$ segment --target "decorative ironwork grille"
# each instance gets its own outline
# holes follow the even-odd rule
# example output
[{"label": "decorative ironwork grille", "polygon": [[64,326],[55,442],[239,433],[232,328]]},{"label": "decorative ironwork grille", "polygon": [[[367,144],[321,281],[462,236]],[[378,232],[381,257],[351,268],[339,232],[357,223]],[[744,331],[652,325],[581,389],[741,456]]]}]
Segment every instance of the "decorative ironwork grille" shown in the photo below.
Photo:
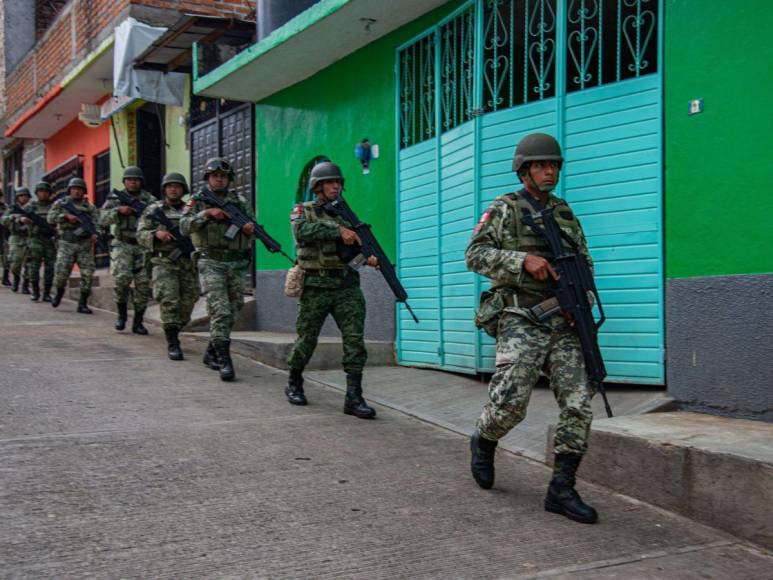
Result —
[{"label": "decorative ironwork grille", "polygon": [[566,75],[567,93],[657,72],[657,34],[658,0],[569,0],[567,10]]},{"label": "decorative ironwork grille", "polygon": [[401,147],[406,147],[434,137],[436,133],[435,65],[436,61],[435,48],[435,35],[432,34],[421,39],[399,53],[399,80],[400,84],[399,103],[400,109]]},{"label": "decorative ironwork grille", "polygon": [[474,115],[473,100],[475,77],[475,8],[474,4],[439,29],[438,36],[440,41],[441,67],[440,71],[441,131],[446,131],[472,119]]},{"label": "decorative ironwork grille", "polygon": [[483,48],[483,96],[482,107],[486,112],[499,110],[555,96],[556,26],[556,0],[485,0],[483,8],[484,31]]}]

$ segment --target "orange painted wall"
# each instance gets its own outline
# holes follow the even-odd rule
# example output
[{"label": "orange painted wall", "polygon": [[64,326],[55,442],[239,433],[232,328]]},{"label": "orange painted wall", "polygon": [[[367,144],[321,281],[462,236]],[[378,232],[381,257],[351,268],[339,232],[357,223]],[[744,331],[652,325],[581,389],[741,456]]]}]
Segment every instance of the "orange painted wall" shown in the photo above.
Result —
[{"label": "orange painted wall", "polygon": [[83,155],[83,175],[88,187],[88,196],[90,200],[94,200],[95,179],[94,162],[94,157],[110,148],[109,123],[103,123],[99,128],[89,128],[76,119],[50,138],[45,141],[46,153],[46,168],[47,172],[76,155]]}]

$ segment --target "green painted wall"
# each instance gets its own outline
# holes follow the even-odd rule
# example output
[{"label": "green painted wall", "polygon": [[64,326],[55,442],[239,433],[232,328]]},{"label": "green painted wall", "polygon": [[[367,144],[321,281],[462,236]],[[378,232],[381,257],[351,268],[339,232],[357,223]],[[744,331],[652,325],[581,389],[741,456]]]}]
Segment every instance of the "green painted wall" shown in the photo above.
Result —
[{"label": "green painted wall", "polygon": [[[165,135],[167,146],[165,172],[181,172],[190,183],[190,155],[188,135],[188,128],[179,122],[180,118],[185,116],[189,109],[191,97],[190,80],[186,86],[182,107],[165,106]],[[130,143],[131,139],[129,123],[134,111],[145,103],[138,101],[112,117],[112,121],[115,126],[115,133],[111,128],[110,135],[110,144],[111,186],[119,189],[123,188],[122,181],[123,168],[118,153],[119,146],[124,166],[136,163],[136,143]],[[136,142],[136,132],[133,137]]]},{"label": "green painted wall", "polygon": [[165,106],[165,122],[167,147],[166,152],[166,172],[178,172],[184,174],[190,185],[190,153],[188,137],[188,130],[185,124],[179,124],[182,117],[185,121],[185,116],[189,109],[191,92],[189,75],[184,93],[183,106],[179,107]]},{"label": "green painted wall", "polygon": [[[305,80],[265,99],[256,105],[256,132],[258,220],[286,249],[294,248],[288,218],[295,202],[297,184],[303,167],[316,155],[326,155],[341,166],[346,178],[346,197],[361,219],[373,226],[373,230],[390,258],[395,261],[396,163],[395,119],[395,48],[425,30],[463,2],[454,1],[378,40]],[[354,156],[355,145],[364,137],[380,147],[380,158],[372,161],[370,175],[363,175],[359,162]],[[257,266],[259,270],[286,269],[288,263],[281,256],[271,255],[259,243]]]},{"label": "green painted wall", "polygon": [[[773,26],[773,13],[769,0],[741,0],[734,2],[695,0],[667,0],[665,40],[665,162],[666,273],[669,278],[773,272],[773,253],[771,249],[771,217],[773,213],[773,115],[770,110],[773,92],[773,45],[769,38]],[[688,100],[704,99],[704,113],[687,116]]]}]

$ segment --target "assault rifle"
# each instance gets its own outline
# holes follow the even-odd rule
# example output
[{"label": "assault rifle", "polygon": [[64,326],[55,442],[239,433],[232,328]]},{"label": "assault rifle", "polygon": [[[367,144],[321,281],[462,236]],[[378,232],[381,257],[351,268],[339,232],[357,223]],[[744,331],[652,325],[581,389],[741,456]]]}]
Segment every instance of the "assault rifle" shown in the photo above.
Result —
[{"label": "assault rifle", "polygon": [[11,213],[23,216],[31,220],[35,226],[40,229],[43,237],[49,239],[55,238],[57,234],[56,229],[37,213],[24,208],[17,203],[14,203],[11,207]]},{"label": "assault rifle", "polygon": [[[560,228],[553,214],[555,207],[540,208],[535,200],[527,192],[523,191],[519,194],[535,209],[534,213],[524,213],[522,222],[540,235],[548,245],[554,258],[553,266],[558,276],[555,292],[561,311],[569,315],[574,323],[574,328],[578,334],[589,380],[595,382],[602,396],[608,417],[612,417],[612,411],[602,382],[607,374],[598,343],[598,331],[606,319],[590,268],[585,258],[580,254],[577,243]],[[596,323],[593,313],[593,308],[589,298],[592,294],[599,309],[600,319]],[[568,249],[563,241],[568,243]]]},{"label": "assault rifle", "polygon": [[225,237],[230,240],[234,240],[245,224],[252,223],[254,230],[254,234],[263,244],[268,251],[272,253],[279,253],[285,257],[294,265],[294,260],[287,255],[282,249],[280,244],[268,234],[264,227],[256,222],[252,217],[246,214],[234,203],[225,201],[209,190],[205,188],[199,192],[198,197],[206,204],[223,210],[228,216],[227,221],[230,225],[225,233]]},{"label": "assault rifle", "polygon": [[418,325],[419,321],[407,301],[408,296],[406,291],[397,277],[394,266],[389,260],[371,230],[371,226],[360,221],[343,197],[339,195],[337,199],[328,202],[323,206],[323,210],[330,215],[336,215],[348,222],[359,237],[362,243],[349,246],[339,246],[339,256],[353,268],[358,269],[362,267],[370,256],[375,256],[378,261],[380,271],[393,293],[397,302],[403,303],[414,320]]},{"label": "assault rifle", "polygon": [[118,199],[122,205],[129,207],[133,209],[137,217],[141,216],[147,206],[147,204],[139,199],[128,193],[114,188],[111,193],[111,195]]},{"label": "assault rifle", "polygon": [[99,232],[90,214],[77,208],[69,198],[60,202],[60,207],[80,220],[80,224],[73,232],[76,236],[85,238],[93,236],[100,236]]},{"label": "assault rifle", "polygon": [[167,230],[174,238],[177,248],[169,255],[169,259],[173,262],[177,262],[181,256],[189,257],[195,250],[194,246],[190,238],[182,234],[178,226],[166,215],[161,207],[158,207],[149,215],[154,219],[164,226]]}]

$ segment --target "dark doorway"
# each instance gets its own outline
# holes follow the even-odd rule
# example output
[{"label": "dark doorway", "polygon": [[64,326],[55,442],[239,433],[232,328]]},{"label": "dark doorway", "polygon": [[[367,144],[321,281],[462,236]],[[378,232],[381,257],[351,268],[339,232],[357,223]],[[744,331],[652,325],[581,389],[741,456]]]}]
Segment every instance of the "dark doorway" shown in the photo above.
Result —
[{"label": "dark doorway", "polygon": [[139,167],[143,170],[145,177],[144,188],[158,198],[160,195],[160,186],[163,174],[163,169],[165,165],[165,149],[164,106],[153,103],[149,103],[138,109],[136,114],[137,136],[137,157]]},{"label": "dark doorway", "polygon": [[[94,157],[95,189],[94,194],[95,204],[98,208],[102,207],[110,191],[110,152],[108,150]],[[109,265],[109,248],[104,236],[98,239],[95,251],[96,268],[107,268]]]},{"label": "dark doorway", "polygon": [[13,190],[17,183],[22,183],[23,177],[23,146],[20,145],[4,158],[3,191],[7,203],[13,202]]}]

